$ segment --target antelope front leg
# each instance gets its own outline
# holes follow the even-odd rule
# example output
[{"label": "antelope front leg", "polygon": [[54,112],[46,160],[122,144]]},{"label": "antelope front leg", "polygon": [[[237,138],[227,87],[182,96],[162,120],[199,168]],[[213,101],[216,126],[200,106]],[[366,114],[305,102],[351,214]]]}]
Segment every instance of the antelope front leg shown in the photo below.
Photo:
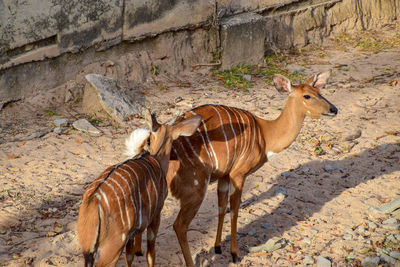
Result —
[{"label": "antelope front leg", "polygon": [[217,254],[222,254],[221,245],[222,229],[228,201],[229,189],[229,176],[226,176],[221,178],[218,181],[218,190],[217,188],[218,196],[218,212],[219,210],[217,233],[214,247],[216,255]]},{"label": "antelope front leg", "polygon": [[237,223],[238,215],[241,199],[242,190],[242,186],[239,187],[241,188],[235,188],[235,192],[231,195],[230,199],[231,219],[231,245],[230,252],[231,250],[232,259],[234,263],[238,262],[239,258],[238,244],[237,241]]},{"label": "antelope front leg", "polygon": [[155,247],[156,239],[160,223],[160,214],[156,215],[152,222],[147,229],[147,251],[146,256],[148,264],[149,267],[153,267],[154,265],[156,256],[155,255]]}]

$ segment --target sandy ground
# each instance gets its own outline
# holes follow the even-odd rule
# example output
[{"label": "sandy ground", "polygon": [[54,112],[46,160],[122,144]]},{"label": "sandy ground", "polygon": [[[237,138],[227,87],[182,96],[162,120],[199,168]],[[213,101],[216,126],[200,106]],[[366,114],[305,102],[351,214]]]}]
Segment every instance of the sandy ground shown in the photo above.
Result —
[{"label": "sandy ground", "polygon": [[[217,219],[216,184],[210,185],[205,201],[190,227],[189,240],[193,256],[201,266],[282,266],[305,265],[304,259],[310,256],[315,260],[320,256],[330,259],[334,266],[357,266],[361,260],[368,256],[374,257],[384,251],[398,251],[399,243],[389,242],[388,237],[400,233],[381,223],[389,218],[400,219],[400,212],[384,215],[371,211],[369,207],[378,207],[400,197],[400,83],[394,81],[400,77],[400,51],[394,49],[377,52],[361,52],[355,49],[337,49],[333,47],[313,49],[289,57],[290,62],[304,67],[307,75],[330,69],[334,71],[328,85],[322,90],[323,95],[338,107],[339,113],[335,118],[318,120],[306,119],[302,130],[295,142],[288,148],[247,178],[238,225],[241,260],[239,264],[232,264],[229,249],[230,220],[227,214],[223,232],[222,255],[215,255],[213,249]],[[9,105],[0,112],[0,266],[83,266],[83,260],[77,243],[76,224],[81,195],[85,187],[105,168],[123,160],[124,140],[130,131],[144,124],[142,119],[134,119],[121,126],[101,122],[98,127],[104,133],[96,136],[80,132],[68,126],[61,135],[52,132],[55,119],[65,118],[71,123],[80,118],[86,118],[78,104],[60,105],[57,97],[52,99],[44,95]],[[255,86],[247,92],[222,87],[209,70],[203,68],[177,78],[160,74],[143,87],[143,94],[163,121],[170,119],[178,108],[183,111],[204,103],[220,103],[246,109],[265,119],[276,118],[285,102],[286,95],[282,95],[256,75],[251,76]],[[176,200],[169,196],[166,201],[157,242],[157,266],[182,266],[184,262],[172,225],[179,206]],[[261,245],[271,238],[280,239],[287,245],[271,253],[248,253],[248,247]],[[144,266],[145,257],[137,257],[133,263],[137,266]],[[46,113],[45,108],[54,111],[53,117]],[[350,137],[361,130],[361,137]],[[117,266],[123,266],[122,256]],[[327,171],[328,166],[334,166],[333,170]],[[284,196],[275,193],[284,191]]]}]

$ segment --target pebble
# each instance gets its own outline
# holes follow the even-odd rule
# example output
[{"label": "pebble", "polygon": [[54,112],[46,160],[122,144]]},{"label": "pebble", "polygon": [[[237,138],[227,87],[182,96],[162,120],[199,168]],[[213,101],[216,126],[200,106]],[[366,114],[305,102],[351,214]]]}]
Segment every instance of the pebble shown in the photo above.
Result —
[{"label": "pebble", "polygon": [[249,231],[248,234],[250,236],[254,236],[256,234],[256,230],[254,229],[253,229]]},{"label": "pebble", "polygon": [[279,249],[286,244],[286,240],[285,239],[277,238],[270,238],[266,243],[259,246],[253,247],[249,247],[249,252],[253,253],[256,252],[272,252],[278,249]]},{"label": "pebble", "polygon": [[311,228],[311,232],[315,235],[318,234],[318,230],[313,228],[312,230]]},{"label": "pebble", "polygon": [[277,228],[270,225],[266,223],[262,223],[261,226],[263,228],[269,230],[279,230]]},{"label": "pebble", "polygon": [[400,260],[400,252],[395,251],[391,251],[389,254],[392,258],[396,258],[394,259]]},{"label": "pebble", "polygon": [[286,66],[289,71],[293,73],[303,73],[305,70],[305,68],[301,66],[293,64],[289,64]]},{"label": "pebble", "polygon": [[290,172],[283,172],[282,171],[281,176],[285,178],[288,178],[292,175],[291,174]]},{"label": "pebble", "polygon": [[286,189],[282,187],[279,187],[275,189],[275,197],[277,197],[279,199],[284,199],[286,194]]},{"label": "pebble", "polygon": [[360,129],[357,130],[353,133],[345,137],[345,141],[352,141],[359,138],[360,137],[362,133]]},{"label": "pebble", "polygon": [[388,256],[390,255],[382,254],[380,257],[381,260],[387,263],[389,263],[395,265],[396,263],[396,259],[393,259],[395,258]]},{"label": "pebble", "polygon": [[317,265],[315,266],[320,267],[331,267],[332,263],[331,265],[331,261],[321,256],[318,256],[317,261]]},{"label": "pebble", "polygon": [[246,74],[242,76],[244,80],[249,81],[251,81],[251,77],[252,79],[251,75],[247,74]]},{"label": "pebble", "polygon": [[368,225],[369,228],[372,229],[376,229],[377,228],[377,224],[373,222],[369,222]]},{"label": "pebble", "polygon": [[306,173],[310,171],[310,168],[306,167],[305,167],[301,170]]},{"label": "pebble", "polygon": [[55,127],[53,130],[53,132],[57,134],[61,134],[63,131],[64,130],[60,127]]},{"label": "pebble", "polygon": [[80,119],[72,123],[74,128],[81,131],[90,133],[95,134],[100,134],[100,131],[92,125],[85,119]]},{"label": "pebble", "polygon": [[68,121],[65,119],[58,119],[54,120],[54,125],[57,127],[67,126],[68,125]]},{"label": "pebble", "polygon": [[311,239],[308,237],[304,237],[303,240],[303,242],[309,245],[311,244]]},{"label": "pebble", "polygon": [[363,227],[361,227],[361,226],[357,228],[357,232],[361,234],[365,234],[367,231],[367,229]]},{"label": "pebble", "polygon": [[391,218],[387,219],[381,223],[386,225],[389,224],[397,224],[398,222],[396,218]]},{"label": "pebble", "polygon": [[345,234],[343,237],[344,240],[352,240],[353,239],[353,235],[351,234]]},{"label": "pebble", "polygon": [[367,257],[362,260],[361,265],[365,267],[377,267],[379,265],[380,259],[379,257]]},{"label": "pebble", "polygon": [[334,164],[327,164],[324,166],[324,170],[328,172],[338,170],[341,172],[346,172],[346,170],[345,170],[337,165],[338,164],[332,163]]},{"label": "pebble", "polygon": [[381,145],[380,145],[379,149],[381,150],[385,150],[387,148],[387,144],[383,144]]},{"label": "pebble", "polygon": [[314,264],[314,260],[312,256],[305,256],[302,263],[304,264],[302,265],[313,264]]}]

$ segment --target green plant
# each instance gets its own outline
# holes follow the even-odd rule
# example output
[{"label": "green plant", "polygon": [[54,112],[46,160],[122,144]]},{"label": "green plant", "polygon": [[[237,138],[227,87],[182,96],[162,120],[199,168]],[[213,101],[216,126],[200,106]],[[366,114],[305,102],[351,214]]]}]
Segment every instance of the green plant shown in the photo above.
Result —
[{"label": "green plant", "polygon": [[253,87],[253,84],[249,81],[244,79],[244,75],[248,75],[251,74],[251,69],[255,67],[253,67],[245,65],[237,65],[237,66],[229,70],[216,72],[215,74],[214,74],[217,79],[222,81],[224,86],[228,88],[241,89],[241,90],[246,92],[248,88]]}]

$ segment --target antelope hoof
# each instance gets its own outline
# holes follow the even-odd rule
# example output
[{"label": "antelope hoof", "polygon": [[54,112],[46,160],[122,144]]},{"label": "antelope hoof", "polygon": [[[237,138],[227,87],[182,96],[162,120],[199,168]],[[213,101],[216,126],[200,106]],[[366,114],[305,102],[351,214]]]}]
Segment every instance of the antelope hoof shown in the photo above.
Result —
[{"label": "antelope hoof", "polygon": [[239,258],[238,255],[237,255],[233,253],[231,253],[232,257],[233,264],[234,263],[238,263],[239,262]]},{"label": "antelope hoof", "polygon": [[143,253],[140,251],[134,253],[136,254],[134,255],[139,256],[143,256]]},{"label": "antelope hoof", "polygon": [[216,254],[222,254],[222,251],[221,246],[215,246],[214,249]]}]

